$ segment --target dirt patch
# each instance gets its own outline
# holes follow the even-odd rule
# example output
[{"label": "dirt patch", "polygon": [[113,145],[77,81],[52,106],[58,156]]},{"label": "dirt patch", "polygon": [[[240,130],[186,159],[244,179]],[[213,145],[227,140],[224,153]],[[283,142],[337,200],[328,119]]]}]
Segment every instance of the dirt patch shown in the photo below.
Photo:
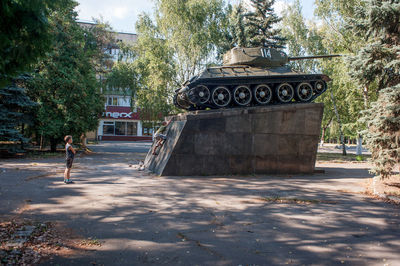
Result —
[{"label": "dirt patch", "polygon": [[63,224],[56,222],[43,222],[31,221],[25,219],[21,221],[14,220],[0,223],[0,265],[30,265],[40,263],[50,259],[54,256],[71,257],[69,256],[83,255],[83,253],[93,249],[93,247],[101,245],[100,241],[91,239],[84,239],[75,234],[70,230],[66,228]]},{"label": "dirt patch", "polygon": [[393,176],[383,179],[379,177],[375,177],[372,179],[370,179],[366,185],[366,192],[371,195],[375,196],[400,204],[400,175],[391,175]]}]

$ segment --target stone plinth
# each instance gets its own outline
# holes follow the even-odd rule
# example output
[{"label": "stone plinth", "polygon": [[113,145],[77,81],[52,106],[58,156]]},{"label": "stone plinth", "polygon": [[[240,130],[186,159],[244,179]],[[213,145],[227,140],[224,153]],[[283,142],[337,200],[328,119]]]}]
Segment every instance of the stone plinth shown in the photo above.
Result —
[{"label": "stone plinth", "polygon": [[317,149],[323,111],[323,104],[318,103],[243,108],[193,112],[174,116],[172,121],[167,130],[167,139],[164,145],[159,149],[159,155],[155,156],[149,152],[145,161],[146,169],[163,176],[186,176],[247,174],[287,174],[310,173],[314,172]]}]

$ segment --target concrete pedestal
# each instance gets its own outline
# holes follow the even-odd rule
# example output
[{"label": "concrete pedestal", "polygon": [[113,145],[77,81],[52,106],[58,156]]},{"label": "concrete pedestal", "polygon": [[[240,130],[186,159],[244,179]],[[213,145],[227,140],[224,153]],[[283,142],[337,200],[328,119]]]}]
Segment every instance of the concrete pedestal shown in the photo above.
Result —
[{"label": "concrete pedestal", "polygon": [[247,174],[287,174],[310,173],[314,172],[317,149],[323,112],[323,104],[318,103],[243,108],[194,112],[182,114],[173,117],[173,121],[167,128],[167,139],[165,143],[160,149],[157,156],[152,155],[150,150],[145,161],[146,169],[163,176],[186,176]]}]

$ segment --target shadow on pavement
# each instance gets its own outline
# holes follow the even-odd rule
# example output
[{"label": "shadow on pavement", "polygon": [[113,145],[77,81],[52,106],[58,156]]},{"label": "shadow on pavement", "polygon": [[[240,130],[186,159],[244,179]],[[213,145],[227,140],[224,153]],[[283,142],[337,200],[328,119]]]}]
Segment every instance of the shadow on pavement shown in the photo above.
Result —
[{"label": "shadow on pavement", "polygon": [[[43,264],[86,264],[90,263],[128,265],[136,264],[213,265],[253,264],[260,265],[301,264],[320,264],[324,265],[341,264],[359,265],[372,264],[397,264],[400,260],[400,246],[399,207],[375,200],[358,193],[344,193],[342,188],[358,190],[355,186],[370,176],[362,164],[349,166],[340,164],[324,166],[325,174],[285,176],[213,177],[160,177],[140,172],[129,166],[136,158],[138,152],[130,152],[133,148],[125,152],[103,151],[78,159],[72,173],[75,184],[64,185],[58,171],[64,169],[62,160],[42,161],[35,166],[18,166],[25,170],[13,170],[16,164],[9,163],[0,167],[8,170],[1,174],[1,217],[8,217],[17,213],[16,208],[27,205],[23,200],[30,199],[29,206],[20,215],[27,218],[50,221],[64,221],[69,228],[86,238],[91,237],[97,239],[103,244],[93,251],[80,255],[55,258]],[[29,178],[40,173],[39,167],[53,174],[41,178]]]}]

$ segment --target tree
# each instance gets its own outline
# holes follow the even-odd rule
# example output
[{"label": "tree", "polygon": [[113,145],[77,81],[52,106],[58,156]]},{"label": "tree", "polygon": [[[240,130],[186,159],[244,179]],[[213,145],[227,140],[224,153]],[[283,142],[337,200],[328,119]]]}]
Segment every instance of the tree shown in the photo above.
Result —
[{"label": "tree", "polygon": [[223,1],[219,0],[158,0],[156,6],[156,21],[155,28],[158,32],[158,37],[165,40],[167,48],[172,51],[175,63],[174,65],[176,74],[176,86],[180,86],[185,81],[189,79],[201,70],[208,64],[214,62],[216,48],[223,36],[221,30],[225,17]]},{"label": "tree", "polygon": [[[372,85],[367,91],[349,76],[350,68],[346,59],[348,54],[354,53],[365,42],[363,38],[354,34],[347,25],[347,21],[357,16],[354,11],[358,5],[362,7],[363,3],[357,0],[317,0],[315,13],[319,21],[307,20],[302,16],[300,1],[296,1],[287,7],[283,15],[283,19],[281,24],[282,34],[287,40],[287,47],[290,56],[321,54],[340,54],[344,56],[339,58],[320,60],[310,60],[296,61],[291,64],[294,68],[303,72],[322,72],[330,76],[332,80],[329,84],[329,91],[316,100],[325,104],[324,117],[323,116],[321,143],[326,139],[342,139],[340,132],[349,139],[358,137],[359,132],[366,127],[357,121],[361,116],[361,111],[368,108],[368,100],[376,99],[376,91]],[[334,98],[341,124],[338,124],[333,104]]]},{"label": "tree", "polygon": [[94,19],[94,24],[86,29],[87,32],[84,33],[85,37],[85,49],[86,53],[88,53],[95,68],[96,74],[100,76],[100,80],[101,79],[110,72],[113,65],[112,57],[109,52],[111,48],[120,46],[120,43],[116,43],[115,34],[112,29],[110,25],[106,22],[104,22],[102,18],[98,19]]},{"label": "tree", "polygon": [[[306,21],[302,14],[302,8],[298,0],[288,6],[283,14],[283,17],[281,25],[282,30],[282,34],[286,39],[288,52],[290,56],[302,56],[316,54],[327,54],[327,50],[324,46],[323,42],[323,38],[315,23]],[[335,122],[336,118],[340,117],[337,106],[337,101],[334,101],[335,97],[332,91],[338,87],[335,83],[331,83],[330,86],[331,93],[324,94],[317,100],[323,102],[325,106],[323,119],[322,122],[321,145],[323,145],[325,137],[332,132],[327,129]],[[288,63],[295,69],[307,73],[312,73],[323,72],[326,74],[331,75],[335,73],[333,68],[328,65],[324,68],[323,65],[323,60],[300,60]],[[340,123],[338,133],[342,132],[342,126]],[[336,65],[341,61],[337,60],[333,60],[337,64],[330,64],[331,65]],[[328,59],[330,63],[332,62],[332,59]],[[343,138],[342,133],[340,137]]]},{"label": "tree", "polygon": [[219,55],[223,54],[227,51],[237,46],[242,47],[247,47],[248,45],[247,38],[245,30],[245,14],[246,10],[241,2],[234,6],[228,5],[225,12],[226,14],[223,25],[221,29],[223,33],[220,43],[217,48]]},{"label": "tree", "polygon": [[249,12],[245,15],[246,21],[246,33],[249,44],[254,47],[259,46],[264,46],[276,48],[283,48],[285,43],[285,39],[280,35],[280,29],[274,27],[281,19],[274,12],[273,6],[276,0],[250,0],[251,5],[254,10]]},{"label": "tree", "polygon": [[16,143],[20,143],[22,149],[24,144],[29,140],[23,136],[20,129],[24,127],[24,124],[29,124],[31,120],[31,116],[29,114],[29,110],[36,105],[26,94],[25,89],[18,85],[23,82],[24,77],[12,80],[12,83],[0,89],[0,141],[3,142],[2,148],[8,148],[12,152],[16,151],[17,147]]},{"label": "tree", "polygon": [[138,76],[137,104],[140,109],[141,117],[147,122],[159,121],[162,117],[175,110],[173,106],[173,96],[174,90],[180,87],[182,83],[198,73],[208,65],[215,62],[217,47],[221,42],[223,34],[222,28],[226,25],[226,19],[223,1],[219,0],[157,0],[154,18],[154,22],[147,13],[141,15],[136,25],[136,29],[139,37],[134,49],[136,54],[134,65]]},{"label": "tree", "polygon": [[44,55],[47,50],[51,47],[52,36],[49,30],[50,26],[48,19],[50,13],[54,11],[62,8],[64,2],[71,2],[67,0],[34,0],[28,1],[6,0],[2,0],[0,4],[0,88],[15,77],[24,72],[29,71],[32,66],[37,62],[38,58]]},{"label": "tree", "polygon": [[[326,54],[327,52],[322,42],[323,40],[314,22],[308,25],[306,20],[302,14],[302,7],[299,0],[296,0],[292,5],[288,5],[283,14],[282,21],[280,25],[282,35],[286,40],[287,51],[290,56],[303,56],[315,54]],[[318,72],[321,68],[320,60],[297,60],[288,63],[295,69],[304,72]]]},{"label": "tree", "polygon": [[76,140],[84,133],[97,128],[99,117],[104,107],[103,102],[96,79],[96,72],[93,57],[92,43],[88,43],[90,32],[84,30],[76,23],[76,13],[73,11],[77,3],[71,2],[61,11],[53,13],[50,19],[52,28],[51,32],[54,36],[54,49],[49,52],[47,57],[38,65],[37,70],[31,83],[29,92],[32,99],[35,99],[39,104],[36,116],[36,121],[35,128],[38,134],[42,135],[50,140],[51,150],[55,152],[57,143],[62,141],[63,136],[67,134],[73,135]]},{"label": "tree", "polygon": [[173,110],[172,103],[172,96],[173,88],[176,86],[175,73],[176,75],[172,49],[169,48],[166,41],[161,38],[159,31],[148,15],[141,15],[136,25],[139,36],[138,40],[135,46],[135,51],[137,56],[134,62],[138,77],[137,104],[140,110],[142,120],[146,123],[152,123],[159,120]]},{"label": "tree", "polygon": [[[32,120],[27,118],[27,112],[31,110],[33,103],[27,96],[25,91],[21,86],[26,77],[21,74],[30,71],[32,66],[42,57],[51,46],[53,37],[50,31],[50,24],[48,18],[51,12],[62,9],[64,3],[70,0],[37,0],[27,1],[5,0],[0,2],[0,108],[1,112],[0,117],[0,141],[11,143],[21,142],[21,149],[23,144],[29,140],[23,136],[24,124]],[[9,151],[16,150],[16,146],[12,144],[2,145],[9,147]]]},{"label": "tree", "polygon": [[400,60],[399,56],[400,50],[400,0],[370,0],[356,10],[357,16],[350,21],[350,26],[356,36],[365,36],[367,42],[352,59],[350,63],[352,77],[359,81],[360,85],[368,87],[375,85],[379,93],[377,101],[373,103],[369,109],[364,112],[361,121],[367,124],[368,130],[364,131],[367,144],[372,153],[372,160],[374,164],[373,172],[382,178],[386,178],[392,174],[394,167],[400,163],[400,67]]}]

